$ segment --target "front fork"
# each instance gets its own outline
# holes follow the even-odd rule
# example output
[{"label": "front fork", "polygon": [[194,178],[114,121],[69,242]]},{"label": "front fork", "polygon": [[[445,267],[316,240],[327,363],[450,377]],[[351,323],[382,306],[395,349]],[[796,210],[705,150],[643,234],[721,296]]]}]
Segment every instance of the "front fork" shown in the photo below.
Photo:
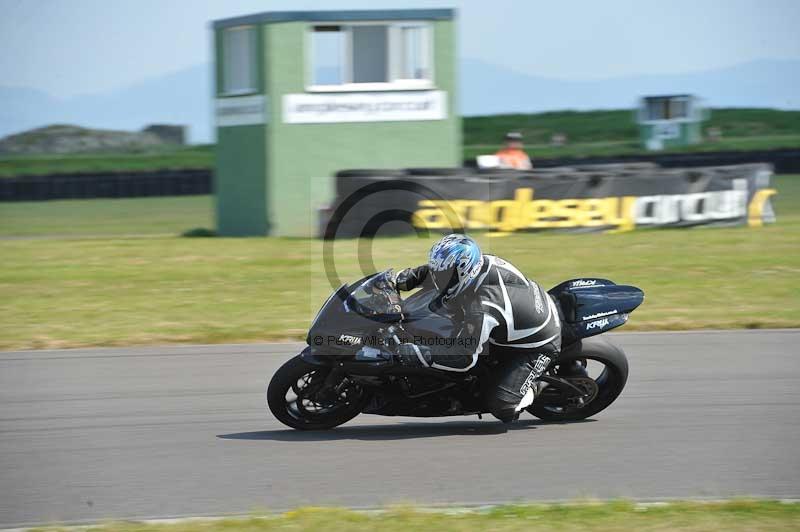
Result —
[{"label": "front fork", "polygon": [[345,373],[340,364],[329,366],[332,369],[328,372],[322,385],[317,393],[320,398],[324,400],[335,401],[341,394],[343,390],[348,384],[348,380]]}]

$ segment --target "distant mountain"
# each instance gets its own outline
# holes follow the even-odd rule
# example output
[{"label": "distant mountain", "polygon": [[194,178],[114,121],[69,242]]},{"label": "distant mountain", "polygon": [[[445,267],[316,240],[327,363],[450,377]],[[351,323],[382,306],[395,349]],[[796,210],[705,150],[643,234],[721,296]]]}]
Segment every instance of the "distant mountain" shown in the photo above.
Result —
[{"label": "distant mountain", "polygon": [[461,65],[460,93],[462,114],[478,115],[514,112],[534,112],[571,109],[577,110],[633,108],[640,96],[649,95],[689,93],[701,96],[709,107],[758,107],[784,109],[800,109],[800,60],[749,62],[729,68],[684,74],[626,77],[592,81],[568,81],[533,76],[467,58]]},{"label": "distant mountain", "polygon": [[[714,107],[763,107],[800,110],[800,60],[750,62],[729,68],[673,75],[640,76],[591,81],[570,81],[534,76],[473,59],[464,59],[460,66],[460,108],[465,115],[477,115],[571,109],[579,110],[632,108],[641,95],[689,93],[703,97],[707,105]],[[23,88],[0,87],[0,136],[54,123],[72,123],[94,128],[137,130],[150,123],[188,124],[190,142],[207,142],[212,140],[211,87],[210,65],[202,64],[119,89],[66,99],[55,98],[38,90]]]},{"label": "distant mountain", "polygon": [[0,138],[0,155],[66,154],[71,153],[85,153],[138,151],[171,144],[179,145],[182,141],[181,128],[167,125],[152,126],[142,131],[123,131],[92,129],[69,125],[59,124],[34,129]]},{"label": "distant mountain", "polygon": [[137,131],[149,124],[158,123],[184,124],[189,126],[188,137],[191,142],[208,142],[211,138],[211,95],[210,66],[198,65],[116,90],[64,99],[59,99],[33,89],[0,87],[0,137],[10,134],[55,123],[70,123],[92,128]]}]

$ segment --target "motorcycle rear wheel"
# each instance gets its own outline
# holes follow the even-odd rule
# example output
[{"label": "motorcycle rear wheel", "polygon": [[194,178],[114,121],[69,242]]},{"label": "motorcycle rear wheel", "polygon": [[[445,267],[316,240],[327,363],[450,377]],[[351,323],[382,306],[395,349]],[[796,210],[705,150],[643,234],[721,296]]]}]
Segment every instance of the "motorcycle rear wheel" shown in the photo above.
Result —
[{"label": "motorcycle rear wheel", "polygon": [[[580,350],[566,354],[559,358],[555,367],[548,369],[548,373],[563,377],[591,395],[591,400],[579,407],[548,400],[547,390],[526,410],[539,419],[550,421],[576,421],[585,419],[595,415],[611,405],[621,393],[626,383],[629,371],[627,358],[621,349],[604,339],[596,337],[584,340]],[[593,379],[586,375],[559,375],[559,369],[576,360],[593,360],[606,366],[600,375]]]},{"label": "motorcycle rear wheel", "polygon": [[268,407],[274,416],[285,425],[298,430],[327,430],[342,424],[357,416],[361,412],[365,399],[365,394],[357,384],[347,385],[338,394],[324,393],[321,387],[331,369],[308,363],[298,355],[283,364],[276,372],[269,383],[266,394]]}]

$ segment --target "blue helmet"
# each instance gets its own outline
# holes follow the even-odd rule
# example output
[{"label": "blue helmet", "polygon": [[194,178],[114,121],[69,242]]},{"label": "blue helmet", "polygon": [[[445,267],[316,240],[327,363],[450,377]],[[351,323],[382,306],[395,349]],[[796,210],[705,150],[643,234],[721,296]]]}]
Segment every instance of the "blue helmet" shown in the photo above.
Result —
[{"label": "blue helmet", "polygon": [[451,234],[442,238],[431,247],[428,264],[429,272],[436,287],[442,295],[443,302],[447,303],[463,292],[475,282],[483,264],[483,257],[480,247],[473,239],[462,234]]}]

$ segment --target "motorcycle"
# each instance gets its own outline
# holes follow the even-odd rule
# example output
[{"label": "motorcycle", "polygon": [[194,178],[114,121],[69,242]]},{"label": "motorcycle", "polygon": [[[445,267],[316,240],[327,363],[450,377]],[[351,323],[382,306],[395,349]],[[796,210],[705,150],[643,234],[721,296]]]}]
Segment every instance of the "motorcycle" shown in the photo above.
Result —
[{"label": "motorcycle", "polygon": [[[398,342],[398,330],[432,348],[453,337],[456,326],[451,317],[438,305],[437,290],[424,288],[403,300],[392,282],[392,269],[363,277],[351,285],[343,285],[328,298],[314,320],[307,336],[308,347],[280,367],[269,382],[266,401],[274,416],[287,426],[300,430],[322,430],[336,427],[363,413],[391,416],[438,417],[483,414],[487,412],[483,399],[489,374],[503,355],[503,349],[491,345],[488,354],[481,354],[476,365],[467,372],[460,373],[409,367],[399,364],[391,352],[391,344]],[[643,302],[643,290],[598,278],[580,278],[563,282],[548,291],[561,318],[563,352],[540,379],[542,391],[526,410],[535,417],[550,421],[578,421],[595,415],[613,403],[623,390],[628,376],[628,361],[622,349],[598,336],[627,322],[630,313]]]}]

